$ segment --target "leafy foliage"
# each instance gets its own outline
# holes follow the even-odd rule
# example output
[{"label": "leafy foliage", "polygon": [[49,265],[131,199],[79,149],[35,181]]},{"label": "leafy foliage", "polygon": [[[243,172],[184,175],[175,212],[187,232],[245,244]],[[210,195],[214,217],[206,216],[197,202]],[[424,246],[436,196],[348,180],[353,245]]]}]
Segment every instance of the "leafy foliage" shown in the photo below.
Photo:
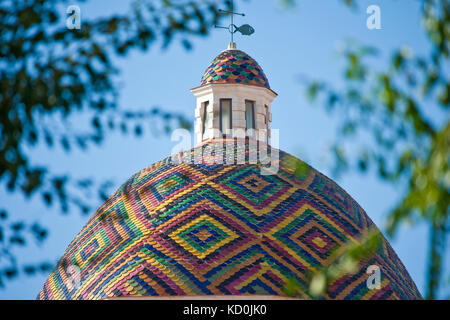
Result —
[{"label": "leafy foliage", "polygon": [[[88,177],[84,178],[55,174],[48,167],[36,165],[29,155],[32,149],[45,144],[49,150],[59,147],[67,152],[84,151],[91,147],[100,145],[113,130],[126,134],[143,135],[146,123],[154,131],[154,120],[162,122],[164,131],[169,132],[173,126],[190,128],[191,123],[181,115],[165,112],[159,107],[149,108],[145,111],[131,112],[117,105],[119,90],[117,79],[119,71],[113,64],[112,56],[125,56],[132,50],[147,50],[158,42],[166,49],[173,41],[180,41],[187,50],[192,47],[190,39],[195,36],[205,36],[220,17],[217,7],[230,8],[229,0],[148,0],[132,1],[129,13],[90,20],[83,16],[80,30],[67,30],[65,10],[69,3],[63,0],[7,0],[0,3],[0,181],[12,193],[21,193],[28,198],[34,196],[39,197],[48,206],[59,204],[62,212],[68,212],[73,205],[84,214],[90,212],[99,200],[104,200],[110,191],[111,181],[97,182]],[[14,278],[22,271],[28,274],[34,274],[38,271],[48,272],[47,263],[36,266],[26,266],[21,270],[13,252],[15,247],[27,245],[27,235],[36,236],[41,242],[48,232],[37,224],[27,225],[23,222],[11,224],[5,208],[0,209],[0,287],[4,278]],[[75,129],[70,123],[75,117],[79,125]],[[93,193],[98,195],[94,200]]]},{"label": "leafy foliage", "polygon": [[[378,230],[369,230],[357,240],[352,240],[337,249],[330,258],[331,263],[325,267],[320,268],[313,273],[308,275],[309,287],[306,293],[311,297],[316,299],[321,297],[327,292],[327,288],[337,280],[344,276],[358,273],[358,269],[365,266],[363,261],[368,261],[377,251],[381,246],[382,236]],[[299,290],[300,286],[294,279],[290,279],[286,284],[283,291],[289,296],[293,297],[302,296]]]},{"label": "leafy foliage", "polygon": [[377,71],[373,66],[379,56],[376,48],[359,45],[349,42],[343,52],[346,65],[344,71],[344,87],[336,88],[324,81],[310,81],[306,84],[307,94],[311,100],[321,102],[328,111],[341,116],[341,124],[333,149],[335,168],[334,172],[338,174],[353,168],[362,172],[366,172],[373,168],[383,180],[401,187],[405,192],[401,200],[390,213],[387,222],[387,233],[392,236],[403,222],[427,221],[431,228],[427,289],[426,297],[430,299],[436,298],[440,283],[443,256],[445,252],[446,237],[449,231],[450,171],[450,124],[449,120],[450,90],[448,71],[450,40],[450,4],[446,1],[423,0],[423,22],[431,47],[429,56],[414,55],[411,49],[403,46],[393,53],[387,67]]}]

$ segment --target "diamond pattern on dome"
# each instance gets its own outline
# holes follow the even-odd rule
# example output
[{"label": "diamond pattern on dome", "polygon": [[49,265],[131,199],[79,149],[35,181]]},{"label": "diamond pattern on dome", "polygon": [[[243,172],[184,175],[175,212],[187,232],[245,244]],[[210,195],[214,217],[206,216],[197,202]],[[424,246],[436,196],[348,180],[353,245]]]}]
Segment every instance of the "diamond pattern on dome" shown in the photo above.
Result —
[{"label": "diamond pattern on dome", "polygon": [[[39,293],[38,299],[100,299],[110,297],[220,295],[257,295],[261,294],[284,295],[283,287],[290,278],[299,282],[301,296],[308,300],[308,281],[310,273],[329,265],[332,254],[344,243],[357,240],[365,231],[376,227],[355,201],[332,181],[298,159],[280,151],[279,171],[272,176],[261,175],[261,164],[220,165],[209,167],[195,163],[174,165],[165,159],[134,175],[124,184],[100,207],[70,244]],[[387,241],[383,239],[382,244],[373,256],[363,261],[358,272],[345,275],[333,282],[321,299],[421,299],[420,294],[404,266]],[[368,277],[366,270],[372,263],[380,267],[382,276],[381,290],[369,290],[366,285]],[[257,145],[234,143],[234,153],[247,156]],[[219,149],[221,140],[213,140],[186,153],[197,154],[209,145]],[[69,266],[77,266],[80,271],[78,284],[74,285]],[[302,167],[301,174],[294,174],[298,165]]]},{"label": "diamond pattern on dome", "polygon": [[255,60],[245,53],[239,50],[225,50],[215,58],[204,74],[201,80],[201,86],[213,83],[232,83],[253,85],[270,88],[269,82],[262,69]]},{"label": "diamond pattern on dome", "polygon": [[202,259],[206,257],[208,254],[212,253],[238,237],[234,232],[219,222],[208,215],[205,214],[187,224],[183,224],[180,228],[176,230],[169,235],[171,239],[172,239],[184,248],[198,257]]},{"label": "diamond pattern on dome", "polygon": [[306,204],[294,213],[290,215],[267,235],[274,240],[287,245],[286,250],[290,251],[292,255],[304,264],[312,268],[325,264],[327,260],[331,255],[334,249],[345,242],[345,237],[332,221],[325,218],[319,218],[320,216],[315,209]]},{"label": "diamond pattern on dome", "polygon": [[242,168],[238,167],[230,171],[213,180],[217,185],[225,190],[236,194],[237,201],[248,208],[257,215],[262,215],[272,210],[270,209],[295,190],[288,182],[280,178],[276,175],[260,175],[260,168],[251,166]]}]

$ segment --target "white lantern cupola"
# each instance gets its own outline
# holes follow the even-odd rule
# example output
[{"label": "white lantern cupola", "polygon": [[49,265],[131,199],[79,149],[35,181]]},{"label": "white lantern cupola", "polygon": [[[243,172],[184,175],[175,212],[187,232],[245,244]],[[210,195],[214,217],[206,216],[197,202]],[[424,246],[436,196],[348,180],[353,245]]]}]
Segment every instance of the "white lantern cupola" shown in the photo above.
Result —
[{"label": "white lantern cupola", "polygon": [[242,51],[236,49],[235,43],[230,43],[229,47],[218,55],[206,70],[202,78],[200,86],[190,90],[197,99],[195,114],[195,133],[198,144],[211,139],[227,137],[246,137],[262,141],[268,144],[270,140],[271,106],[272,101],[277,95],[270,87],[269,83],[262,69],[255,60]]}]

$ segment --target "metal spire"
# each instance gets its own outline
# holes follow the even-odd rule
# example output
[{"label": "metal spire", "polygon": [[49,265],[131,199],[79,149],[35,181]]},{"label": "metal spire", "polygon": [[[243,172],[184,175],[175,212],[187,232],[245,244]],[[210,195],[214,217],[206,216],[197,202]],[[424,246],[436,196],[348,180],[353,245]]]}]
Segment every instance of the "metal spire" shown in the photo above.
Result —
[{"label": "metal spire", "polygon": [[234,42],[234,34],[239,31],[242,35],[246,35],[249,36],[255,32],[254,28],[247,24],[241,25],[243,26],[237,27],[234,23],[234,15],[245,16],[245,14],[244,13],[240,13],[234,12],[233,0],[231,0],[231,11],[224,10],[218,9],[219,13],[224,14],[228,14],[230,15],[230,19],[231,21],[229,26],[227,27],[214,25],[215,28],[227,29],[229,32],[231,36],[231,41],[228,47],[230,49],[234,49],[236,48],[236,44]]}]

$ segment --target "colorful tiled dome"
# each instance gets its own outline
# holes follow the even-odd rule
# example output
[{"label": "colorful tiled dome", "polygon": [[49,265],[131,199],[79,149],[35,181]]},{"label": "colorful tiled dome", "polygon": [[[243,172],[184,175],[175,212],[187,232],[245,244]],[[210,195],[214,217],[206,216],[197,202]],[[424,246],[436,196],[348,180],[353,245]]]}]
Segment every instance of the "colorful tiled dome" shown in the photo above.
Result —
[{"label": "colorful tiled dome", "polygon": [[[224,149],[224,140],[214,140],[187,152],[183,156],[193,155],[191,163],[175,164],[167,158],[135,174],[114,193],[95,213],[71,243],[43,287],[38,299],[98,299],[112,297],[135,296],[269,295],[284,296],[283,286],[290,279],[296,279],[304,298],[312,298],[306,294],[308,273],[328,265],[332,253],[350,239],[357,239],[368,230],[376,227],[359,205],[343,190],[332,181],[300,160],[284,152],[279,152],[279,170],[273,175],[261,174],[264,165],[248,163],[249,150],[254,152],[254,144],[236,144],[233,139],[226,142],[234,144],[235,159],[245,154],[245,164],[208,164],[211,158],[203,158],[203,163],[197,161],[202,152]],[[420,294],[405,268],[387,241],[383,237],[382,244],[372,257],[362,262],[360,271],[343,277],[332,283],[323,299],[421,299]],[[380,267],[382,276],[381,289],[371,290],[366,286],[368,266],[374,264]]]},{"label": "colorful tiled dome", "polygon": [[218,55],[207,69],[204,74],[201,80],[201,85],[206,85],[212,83],[235,83],[253,85],[270,88],[269,82],[262,69],[256,61],[248,55],[240,50],[228,49]]}]

